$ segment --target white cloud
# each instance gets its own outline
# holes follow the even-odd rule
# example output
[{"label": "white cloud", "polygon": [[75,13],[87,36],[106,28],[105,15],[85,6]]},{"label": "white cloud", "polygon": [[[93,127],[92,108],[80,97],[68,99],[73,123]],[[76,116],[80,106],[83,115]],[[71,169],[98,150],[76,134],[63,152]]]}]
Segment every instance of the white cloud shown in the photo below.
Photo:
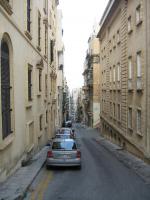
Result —
[{"label": "white cloud", "polygon": [[62,10],[63,16],[63,20],[62,22],[64,31],[64,35],[63,39],[65,47],[64,63],[65,71],[65,76],[66,76],[69,88],[71,89],[79,87],[82,87],[83,83],[83,75],[82,77],[83,69],[83,65],[87,48],[87,42],[89,37],[93,30],[93,26],[95,22],[99,22],[101,17],[108,2],[108,0],[60,0],[60,7]]}]

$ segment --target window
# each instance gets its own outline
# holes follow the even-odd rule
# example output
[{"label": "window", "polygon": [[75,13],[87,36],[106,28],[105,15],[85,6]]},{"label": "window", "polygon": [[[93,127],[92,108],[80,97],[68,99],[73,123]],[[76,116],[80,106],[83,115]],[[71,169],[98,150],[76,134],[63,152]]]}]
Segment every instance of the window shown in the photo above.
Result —
[{"label": "window", "polygon": [[118,63],[117,68],[117,80],[119,83],[120,79],[120,63]]},{"label": "window", "polygon": [[115,75],[116,71],[115,73],[115,66],[113,66],[113,82],[115,82],[115,77],[116,79]]},{"label": "window", "polygon": [[39,11],[38,13],[38,47],[40,47],[41,43],[41,15]]},{"label": "window", "polygon": [[31,101],[32,99],[32,69],[30,65],[28,68],[28,101]]},{"label": "window", "polygon": [[47,98],[47,75],[45,75],[45,95]]},{"label": "window", "polygon": [[48,0],[44,0],[44,10],[45,14],[47,14],[48,2]]},{"label": "window", "polygon": [[111,40],[109,42],[109,47],[110,53],[112,51],[112,47]]},{"label": "window", "polygon": [[110,67],[110,84],[112,81],[112,72]]},{"label": "window", "polygon": [[12,112],[11,105],[11,93],[10,88],[11,90],[10,81],[10,57],[8,44],[3,40],[2,39],[1,46],[1,103],[2,121],[2,136],[4,140],[8,135],[12,133],[11,128],[11,110]]},{"label": "window", "polygon": [[115,34],[113,37],[113,48],[117,47],[116,46],[115,41],[116,43],[115,38]]},{"label": "window", "polygon": [[112,116],[112,102],[110,102],[110,116]]},{"label": "window", "polygon": [[120,42],[120,31],[118,29],[117,34],[117,44],[121,43]]},{"label": "window", "polygon": [[51,57],[50,55],[51,64],[53,62],[54,58],[54,41],[52,39],[50,42],[50,51]]},{"label": "window", "polygon": [[121,107],[119,103],[118,105],[118,119],[120,122],[121,118]]},{"label": "window", "polygon": [[128,109],[128,128],[130,128],[131,130],[132,126],[132,108],[130,106]]},{"label": "window", "polygon": [[140,133],[141,133],[141,110],[139,108],[137,111],[137,132]]},{"label": "window", "polygon": [[30,32],[31,32],[31,1],[29,0],[27,0],[27,31]]},{"label": "window", "polygon": [[41,115],[40,114],[39,120],[39,124],[40,128],[39,126],[41,132],[42,128],[42,120],[43,116]]},{"label": "window", "polygon": [[137,55],[136,59],[137,67],[137,77],[141,77],[141,52],[138,52]]},{"label": "window", "polygon": [[139,5],[136,9],[136,25],[139,25],[142,21],[141,9],[141,5]]},{"label": "window", "polygon": [[39,91],[42,91],[42,70],[39,70]]},{"label": "window", "polygon": [[48,122],[48,111],[46,109],[46,125]]},{"label": "window", "polygon": [[114,119],[116,115],[115,107],[115,103],[113,103],[113,115]]},{"label": "window", "polygon": [[104,69],[104,75],[103,73],[104,77],[104,84],[106,84],[106,71]]},{"label": "window", "polygon": [[132,79],[132,57],[129,57],[128,60],[128,79]]},{"label": "window", "polygon": [[45,23],[45,55],[47,58],[47,25]]},{"label": "window", "polygon": [[129,16],[128,19],[128,33],[131,33],[132,31],[131,20],[131,16]]}]

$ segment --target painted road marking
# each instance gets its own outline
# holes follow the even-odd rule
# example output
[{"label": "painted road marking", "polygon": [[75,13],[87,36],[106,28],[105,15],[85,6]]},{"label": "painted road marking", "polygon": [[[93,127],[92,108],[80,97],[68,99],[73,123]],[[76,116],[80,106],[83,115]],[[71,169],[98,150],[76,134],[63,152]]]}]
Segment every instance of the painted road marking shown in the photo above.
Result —
[{"label": "painted road marking", "polygon": [[50,182],[53,178],[53,174],[52,171],[47,171],[45,170],[41,181],[40,181],[35,189],[35,191],[34,189],[31,193],[31,200],[43,200],[45,191],[46,191]]}]

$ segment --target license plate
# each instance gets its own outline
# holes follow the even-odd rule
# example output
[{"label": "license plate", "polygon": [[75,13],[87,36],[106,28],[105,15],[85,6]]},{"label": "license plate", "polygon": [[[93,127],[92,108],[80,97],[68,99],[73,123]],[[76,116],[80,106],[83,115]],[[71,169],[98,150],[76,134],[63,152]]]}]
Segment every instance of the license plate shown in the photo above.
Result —
[{"label": "license plate", "polygon": [[65,159],[69,159],[70,157],[70,155],[64,155],[63,158]]}]

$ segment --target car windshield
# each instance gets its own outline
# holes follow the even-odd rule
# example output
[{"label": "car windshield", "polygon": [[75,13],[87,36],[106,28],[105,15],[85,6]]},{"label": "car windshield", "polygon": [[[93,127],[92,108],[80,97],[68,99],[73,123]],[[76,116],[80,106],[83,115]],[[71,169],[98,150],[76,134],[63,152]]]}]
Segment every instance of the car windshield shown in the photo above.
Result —
[{"label": "car windshield", "polygon": [[53,142],[52,147],[53,150],[67,150],[65,151],[76,150],[77,149],[76,145],[74,141],[56,141],[58,142]]}]

